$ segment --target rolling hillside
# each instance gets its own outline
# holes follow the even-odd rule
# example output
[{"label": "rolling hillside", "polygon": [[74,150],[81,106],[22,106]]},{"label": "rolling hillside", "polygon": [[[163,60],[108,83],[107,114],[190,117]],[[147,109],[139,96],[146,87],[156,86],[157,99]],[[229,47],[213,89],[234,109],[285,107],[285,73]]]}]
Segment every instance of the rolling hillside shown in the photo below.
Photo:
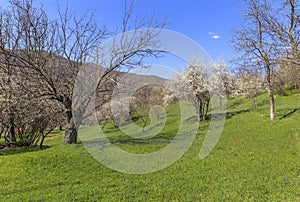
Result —
[{"label": "rolling hillside", "polygon": [[[52,135],[46,142],[48,148],[43,150],[31,149],[6,149],[0,150],[0,201],[7,201],[201,201],[300,201],[300,94],[283,97],[276,95],[276,118],[273,122],[269,122],[267,95],[262,95],[257,98],[258,108],[252,110],[252,100],[239,97],[229,100],[226,123],[221,138],[211,154],[203,160],[199,160],[198,156],[209,122],[201,123],[196,139],[184,156],[168,168],[158,172],[141,175],[130,175],[117,172],[105,167],[92,158],[81,144],[71,145],[63,145],[61,132]],[[125,150],[137,153],[142,153],[156,151],[166,145],[178,127],[177,123],[179,118],[176,114],[178,109],[175,104],[166,109],[168,114],[174,114],[168,118],[166,126],[160,134],[153,138],[153,141],[145,140],[126,140],[121,132],[109,125],[104,128],[108,136],[116,145]]]}]

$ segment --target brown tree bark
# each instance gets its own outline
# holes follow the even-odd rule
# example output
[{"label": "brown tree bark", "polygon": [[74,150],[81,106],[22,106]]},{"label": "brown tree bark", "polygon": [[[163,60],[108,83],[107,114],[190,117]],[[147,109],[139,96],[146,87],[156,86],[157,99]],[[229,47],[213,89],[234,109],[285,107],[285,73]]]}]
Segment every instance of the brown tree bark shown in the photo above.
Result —
[{"label": "brown tree bark", "polygon": [[72,115],[71,101],[69,101],[69,102],[65,104],[67,105],[66,108],[67,109],[66,112],[67,123],[66,125],[64,139],[64,144],[73,144],[77,143],[77,132],[76,123],[75,125],[73,114]]},{"label": "brown tree bark", "polygon": [[10,125],[9,134],[9,140],[11,143],[15,143],[16,142],[15,129],[15,121],[14,114],[12,111],[9,115],[9,120],[10,124],[8,125]]}]

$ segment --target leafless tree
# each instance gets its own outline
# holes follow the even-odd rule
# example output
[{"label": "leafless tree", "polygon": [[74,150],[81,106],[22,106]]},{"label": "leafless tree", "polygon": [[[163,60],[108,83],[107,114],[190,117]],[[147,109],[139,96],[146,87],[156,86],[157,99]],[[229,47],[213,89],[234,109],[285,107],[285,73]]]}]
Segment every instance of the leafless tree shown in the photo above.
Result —
[{"label": "leafless tree", "polygon": [[[276,3],[280,6],[272,6],[272,12],[264,12],[262,16],[264,21],[266,23],[266,27],[270,32],[273,40],[276,44],[278,51],[282,57],[282,60],[290,60],[295,59],[299,57],[300,32],[300,20],[299,22],[300,16],[299,9],[300,5],[298,0],[282,0]],[[293,61],[296,62],[298,61]]]},{"label": "leafless tree", "polygon": [[[153,16],[136,19],[132,22],[134,6],[134,1],[130,2],[126,1],[124,14],[122,20],[122,24],[116,33],[121,34],[121,43],[115,43],[109,52],[97,49],[106,38],[110,36],[108,31],[104,26],[100,26],[96,22],[93,12],[88,11],[83,16],[79,17],[66,6],[65,10],[58,7],[59,20],[50,20],[47,15],[43,7],[38,8],[34,8],[32,0],[21,1],[19,0],[11,0],[10,3],[12,9],[7,11],[12,17],[12,21],[8,23],[7,29],[0,29],[6,34],[12,36],[10,41],[15,43],[15,47],[9,47],[6,42],[1,48],[1,54],[7,57],[13,58],[10,64],[16,66],[18,71],[27,77],[20,84],[28,94],[32,94],[36,98],[41,98],[58,102],[63,107],[67,124],[65,133],[64,144],[77,143],[77,128],[80,123],[76,125],[74,121],[74,116],[72,112],[72,100],[75,80],[81,66],[87,62],[88,56],[94,55],[93,62],[102,64],[104,58],[109,56],[109,64],[106,64],[101,74],[98,88],[105,82],[105,78],[110,76],[112,72],[120,68],[127,69],[133,68],[142,64],[144,58],[148,56],[157,56],[155,49],[157,43],[154,39],[157,33],[150,31],[143,35],[139,35],[138,28],[157,27],[162,27],[165,23],[157,23]],[[129,29],[133,30],[131,36],[124,35]]]},{"label": "leafless tree", "polygon": [[285,84],[294,85],[300,88],[300,55],[299,51],[300,37],[300,2],[297,0],[284,0],[281,4],[275,11],[275,15],[266,16],[264,18],[267,23],[268,27],[272,33],[272,38],[277,44],[278,53],[280,53],[278,63],[279,63],[280,71],[278,71],[278,76],[284,79]]},{"label": "leafless tree", "polygon": [[280,65],[285,68],[289,69],[288,74],[292,75],[293,70],[299,69],[299,54],[300,34],[299,25],[300,21],[299,8],[299,1],[295,0],[283,0],[270,2],[265,0],[245,0],[247,7],[244,16],[244,24],[241,30],[235,30],[235,35],[233,41],[235,49],[242,54],[234,60],[239,63],[240,66],[251,68],[261,68],[263,71],[269,94],[270,106],[270,119],[273,120],[275,116],[274,87],[274,82],[276,74],[280,73],[277,67]]},{"label": "leafless tree", "polygon": [[267,2],[263,0],[250,0],[245,2],[248,4],[246,10],[244,14],[244,23],[243,27],[239,30],[235,30],[235,35],[233,40],[234,44],[234,47],[241,55],[235,60],[239,62],[238,64],[244,67],[253,68],[262,68],[265,74],[266,81],[269,95],[270,107],[270,119],[273,120],[275,116],[275,109],[274,94],[273,81],[272,81],[274,73],[273,69],[276,58],[276,44],[272,40],[272,34],[268,28],[268,26],[264,19],[267,15],[266,12],[272,12],[271,6]]},{"label": "leafless tree", "polygon": [[41,148],[45,138],[59,123],[63,121],[62,113],[57,102],[52,101],[34,97],[34,96],[23,89],[23,84],[28,82],[26,75],[22,74],[22,72],[18,71],[18,68],[14,67],[12,62],[7,59],[10,57],[4,57],[2,54],[0,65],[0,93],[1,97],[0,102],[0,132],[3,136],[5,140],[5,145],[10,146],[36,146],[38,143]]}]

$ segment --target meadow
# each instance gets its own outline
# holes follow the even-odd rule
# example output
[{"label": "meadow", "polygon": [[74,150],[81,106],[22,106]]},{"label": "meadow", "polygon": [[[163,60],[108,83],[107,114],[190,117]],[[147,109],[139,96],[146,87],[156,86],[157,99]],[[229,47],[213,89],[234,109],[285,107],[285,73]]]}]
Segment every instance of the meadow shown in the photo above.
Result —
[{"label": "meadow", "polygon": [[[56,131],[45,140],[46,148],[42,150],[35,148],[8,148],[0,150],[0,201],[300,201],[300,95],[276,96],[276,117],[274,121],[269,120],[268,96],[264,94],[257,98],[258,107],[254,109],[252,100],[239,97],[229,100],[227,104],[227,117],[222,135],[212,153],[203,160],[199,160],[199,152],[209,125],[208,121],[201,123],[195,140],[192,145],[182,158],[167,168],[154,173],[139,175],[121,173],[110,169],[102,165],[91,156],[80,143],[71,145],[63,145],[63,131]],[[164,147],[172,138],[178,124],[177,106],[170,106],[167,110],[168,114],[174,114],[168,119],[164,130],[152,140],[135,140],[129,141],[120,131],[109,124],[103,129],[109,132],[109,139],[123,149],[139,153],[147,153]]]}]

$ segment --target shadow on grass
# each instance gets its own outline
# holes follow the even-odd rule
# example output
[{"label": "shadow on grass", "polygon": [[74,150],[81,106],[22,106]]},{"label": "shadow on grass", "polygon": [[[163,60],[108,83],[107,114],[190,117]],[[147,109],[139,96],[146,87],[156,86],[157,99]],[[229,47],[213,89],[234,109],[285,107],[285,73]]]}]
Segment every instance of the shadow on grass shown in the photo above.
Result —
[{"label": "shadow on grass", "polygon": [[[226,119],[229,119],[237,115],[249,112],[250,110],[248,109],[246,110],[241,110],[229,112],[226,112]],[[200,122],[200,123],[205,122],[210,122],[210,121],[212,117],[211,113],[210,115],[209,113],[206,118],[206,120]],[[224,113],[214,113],[215,118],[218,119],[217,117],[222,118],[224,115]]]},{"label": "shadow on grass", "polygon": [[172,141],[176,133],[172,134],[168,133],[159,133],[159,134],[151,138],[146,138],[148,137],[142,138],[133,138],[129,136],[124,136],[108,137],[110,143],[118,145],[124,144],[137,145],[142,145],[153,144],[158,143],[167,144],[171,141]]},{"label": "shadow on grass", "polygon": [[[164,144],[166,145],[171,143],[174,139],[177,134],[176,132],[171,132],[173,133],[167,132],[169,133],[160,133],[157,135],[151,138],[133,138],[129,136],[121,136],[123,135],[112,137],[107,137],[108,141],[109,139],[109,145],[106,140],[86,141],[85,140],[85,145],[93,145],[102,149],[113,145],[117,146],[128,145],[155,145]],[[185,136],[192,134],[191,131],[181,134],[183,136],[176,137],[176,142],[177,141],[185,141],[187,137]]]},{"label": "shadow on grass", "polygon": [[242,104],[243,102],[243,100],[241,99],[239,100],[238,100],[228,106],[227,105],[227,109],[234,108]]},{"label": "shadow on grass", "polygon": [[269,102],[269,100],[267,99],[265,99],[257,103],[257,108],[265,106],[268,106]]},{"label": "shadow on grass", "polygon": [[114,138],[108,138],[109,140],[109,144],[108,142],[104,140],[90,141],[85,141],[85,146],[92,146],[102,149],[113,146],[119,146],[130,145],[134,146],[145,145],[149,145],[168,144],[170,141],[171,140],[154,138],[148,139],[141,139],[126,137],[116,137]]},{"label": "shadow on grass", "polygon": [[237,115],[249,112],[251,110],[248,109],[246,110],[240,110],[231,112],[227,112],[226,115],[226,119],[229,119]]},{"label": "shadow on grass", "polygon": [[118,145],[128,144],[129,145],[147,145],[156,143],[167,144],[171,141],[167,138],[158,137],[154,138],[143,138],[138,139],[136,138],[132,138],[126,137],[128,138],[119,138],[109,139],[110,143]]},{"label": "shadow on grass", "polygon": [[0,157],[3,156],[13,155],[23,153],[34,152],[39,151],[50,148],[50,146],[46,145],[45,145],[41,148],[38,147],[40,146],[32,147],[6,147],[2,149],[0,149]]},{"label": "shadow on grass", "polygon": [[[46,137],[48,137],[59,134],[63,133],[66,131],[63,129],[61,130],[52,130],[51,133]],[[46,130],[46,132],[47,132],[47,131]]]},{"label": "shadow on grass", "polygon": [[280,120],[286,118],[290,117],[291,116],[300,109],[298,108],[294,108],[296,109],[293,109],[287,113],[283,115],[279,118]]}]

